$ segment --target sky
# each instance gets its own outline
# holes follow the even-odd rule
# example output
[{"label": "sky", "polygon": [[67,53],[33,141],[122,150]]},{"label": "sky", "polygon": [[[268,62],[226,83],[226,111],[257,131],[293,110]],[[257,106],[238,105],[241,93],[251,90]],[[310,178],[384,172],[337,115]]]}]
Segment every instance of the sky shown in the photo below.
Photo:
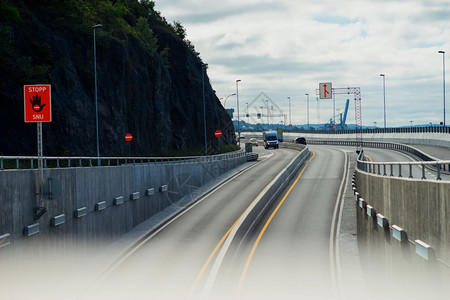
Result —
[{"label": "sky", "polygon": [[[450,54],[450,0],[310,0],[155,0],[156,8],[169,22],[178,21],[186,28],[188,38],[194,45],[204,63],[208,64],[208,76],[217,96],[227,108],[237,108],[237,96],[226,97],[236,92],[236,80],[241,80],[238,84],[240,118],[253,123],[262,122],[257,117],[258,112],[263,114],[263,123],[306,124],[309,116],[309,124],[327,123],[334,114],[333,100],[316,100],[316,91],[321,83],[331,81],[333,88],[360,87],[362,102],[362,125],[384,127],[384,94],[387,127],[427,124],[437,124],[444,119],[443,90],[443,66]],[[355,103],[353,95],[335,95],[336,114],[344,111],[346,99],[350,98],[350,104],[347,123],[355,123]],[[450,99],[446,99],[446,124],[450,125]],[[379,74],[385,74],[385,93],[383,93],[383,78]],[[246,119],[247,107],[250,117]],[[446,51],[445,56],[437,51]]]}]

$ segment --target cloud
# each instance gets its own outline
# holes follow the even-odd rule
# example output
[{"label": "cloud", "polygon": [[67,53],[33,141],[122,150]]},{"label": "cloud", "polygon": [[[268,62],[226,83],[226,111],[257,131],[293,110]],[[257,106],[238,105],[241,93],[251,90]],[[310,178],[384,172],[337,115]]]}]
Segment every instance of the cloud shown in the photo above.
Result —
[{"label": "cloud", "polygon": [[[241,79],[239,94],[243,101],[249,101],[264,90],[287,113],[288,107],[287,96],[297,103],[292,114],[294,123],[305,123],[306,92],[315,100],[315,90],[320,82],[332,80],[334,87],[361,86],[363,102],[363,121],[365,125],[383,122],[381,73],[386,74],[386,98],[388,125],[409,125],[410,118],[414,117],[414,124],[437,122],[442,118],[442,55],[437,53],[438,49],[450,51],[450,29],[448,17],[450,13],[450,0],[423,1],[419,0],[382,1],[376,0],[341,1],[325,0],[308,1],[304,0],[253,0],[249,1],[227,0],[220,1],[194,0],[161,0],[156,2],[156,7],[169,21],[178,20],[186,27],[188,36],[205,62],[209,63],[208,75],[219,98],[234,92],[236,79]],[[320,114],[322,124],[331,117],[332,112],[325,110],[329,103],[323,103],[323,110]],[[344,108],[345,100],[339,95],[336,106]],[[315,108],[310,107],[312,115]]]}]

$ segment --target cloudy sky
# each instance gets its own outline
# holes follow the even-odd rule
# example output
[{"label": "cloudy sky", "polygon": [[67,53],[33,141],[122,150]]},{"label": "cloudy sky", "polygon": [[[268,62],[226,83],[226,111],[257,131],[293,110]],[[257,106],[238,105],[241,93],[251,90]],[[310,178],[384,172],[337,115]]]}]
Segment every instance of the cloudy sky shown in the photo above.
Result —
[{"label": "cloudy sky", "polygon": [[[289,125],[289,103],[287,96],[291,98],[291,116],[293,125],[307,123],[307,92],[309,96],[309,123],[325,123],[333,114],[333,100],[316,100],[315,94],[320,82],[332,82],[334,88],[361,87],[363,126],[384,126],[383,107],[383,82],[380,72],[386,75],[386,103],[387,127],[437,123],[443,120],[443,55],[437,52],[443,49],[449,59],[450,47],[450,0],[239,0],[156,0],[156,8],[169,22],[180,21],[187,31],[188,39],[192,41],[204,62],[209,64],[208,75],[219,99],[236,92],[236,79],[240,79],[239,88],[239,100],[241,114],[246,112],[246,102],[249,106],[250,122],[257,122],[256,114],[261,111],[265,116],[269,105],[270,123],[284,122],[283,114],[287,115],[286,121]],[[336,113],[343,112],[348,95],[336,95]],[[351,94],[348,123],[354,123],[354,100]],[[236,96],[230,96],[226,103],[226,108],[236,108]],[[450,97],[446,98],[448,112],[450,112]],[[450,113],[446,114],[446,123],[450,125]],[[258,96],[261,92],[265,93],[270,99]]]}]

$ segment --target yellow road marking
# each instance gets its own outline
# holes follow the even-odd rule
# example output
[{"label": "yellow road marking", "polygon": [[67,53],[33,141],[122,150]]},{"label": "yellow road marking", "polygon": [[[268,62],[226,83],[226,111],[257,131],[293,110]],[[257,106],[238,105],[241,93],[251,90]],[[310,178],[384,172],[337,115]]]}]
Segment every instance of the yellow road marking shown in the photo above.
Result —
[{"label": "yellow road marking", "polygon": [[[364,154],[365,157],[371,162],[373,162],[373,160],[368,154]],[[370,172],[371,174],[374,170],[373,171],[374,166],[372,165],[370,165]]]},{"label": "yellow road marking", "polygon": [[190,299],[192,295],[196,289],[203,275],[214,257],[233,229],[239,221],[240,220],[242,216],[253,203],[255,201],[260,197],[261,193],[265,190],[267,186],[266,186],[248,206],[243,212],[236,220],[233,224],[224,235],[211,253],[200,271],[195,280],[190,290],[189,295]]},{"label": "yellow road marking", "polygon": [[300,173],[294,182],[286,193],[273,212],[269,218],[260,232],[254,244],[248,257],[242,273],[241,276],[239,286],[239,293],[241,290],[249,267],[252,260],[257,247],[258,247],[259,243],[267,228],[283,203],[297,183],[300,178],[306,169],[309,163],[315,156],[316,155],[314,151],[310,151],[314,154],[312,156],[305,165]]}]

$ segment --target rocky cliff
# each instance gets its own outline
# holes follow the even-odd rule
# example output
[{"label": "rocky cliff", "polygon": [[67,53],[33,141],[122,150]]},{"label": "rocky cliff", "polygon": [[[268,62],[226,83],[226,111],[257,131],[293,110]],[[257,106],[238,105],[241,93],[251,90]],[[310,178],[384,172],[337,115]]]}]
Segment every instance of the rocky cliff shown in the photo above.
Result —
[{"label": "rocky cliff", "polygon": [[[0,14],[0,98],[0,155],[36,155],[36,124],[24,123],[23,84],[52,84],[52,108],[53,122],[43,124],[44,142],[44,155],[96,155],[96,146],[93,32],[92,25],[102,23],[104,27],[96,30],[98,89],[99,142],[101,156],[128,155],[128,145],[124,138],[126,133],[132,133],[131,153],[135,155],[164,155],[184,153],[204,154],[202,73],[203,63],[190,42],[185,39],[184,29],[179,23],[169,24],[156,12],[152,1],[56,1],[14,1],[14,5],[6,0],[0,0],[0,5],[9,12]],[[211,87],[207,76],[205,76],[207,139],[210,153],[217,145],[217,139],[213,136],[216,129],[223,130],[222,144],[235,145],[234,129],[231,121]]]}]

